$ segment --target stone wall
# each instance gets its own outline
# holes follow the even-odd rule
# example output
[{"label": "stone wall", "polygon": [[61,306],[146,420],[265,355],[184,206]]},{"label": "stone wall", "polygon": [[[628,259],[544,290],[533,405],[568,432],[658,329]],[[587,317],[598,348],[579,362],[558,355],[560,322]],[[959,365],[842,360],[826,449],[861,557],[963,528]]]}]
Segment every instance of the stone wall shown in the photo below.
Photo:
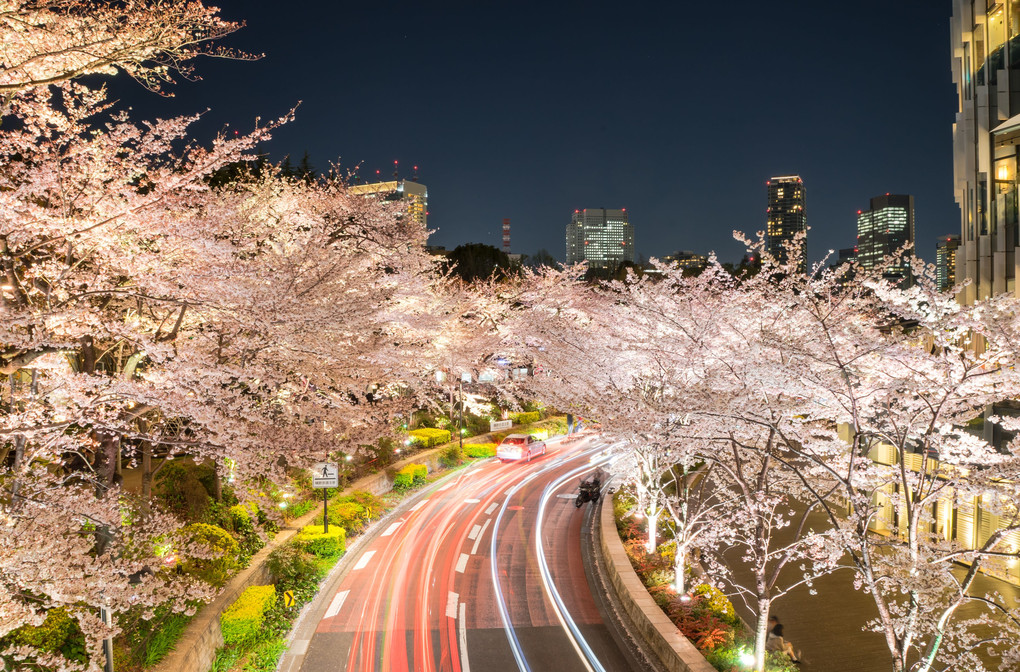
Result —
[{"label": "stone wall", "polygon": [[715,668],[711,665],[690,641],[683,636],[650,595],[631,565],[621,541],[614,521],[612,499],[608,496],[601,501],[599,520],[599,542],[608,579],[637,632],[632,634],[640,636],[655,654],[665,668],[671,672],[715,672]]}]

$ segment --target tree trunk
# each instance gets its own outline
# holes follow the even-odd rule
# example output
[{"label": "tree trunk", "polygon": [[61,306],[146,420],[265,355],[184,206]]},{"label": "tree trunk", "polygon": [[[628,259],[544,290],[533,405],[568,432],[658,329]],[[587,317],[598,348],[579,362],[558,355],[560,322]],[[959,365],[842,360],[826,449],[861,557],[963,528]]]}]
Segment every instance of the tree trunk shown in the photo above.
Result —
[{"label": "tree trunk", "polygon": [[762,671],[765,669],[765,656],[768,631],[768,620],[770,608],[770,600],[759,598],[757,620],[755,626],[754,659],[755,657],[754,671]]},{"label": "tree trunk", "polygon": [[219,461],[214,460],[214,497],[217,502],[222,502],[223,498],[223,490],[221,472],[223,464]]},{"label": "tree trunk", "polygon": [[657,526],[659,514],[659,509],[654,505],[649,507],[648,514],[648,540],[647,551],[649,554],[654,553],[658,545],[657,542]]},{"label": "tree trunk", "polygon": [[682,594],[686,592],[686,580],[685,573],[687,561],[687,556],[686,547],[682,546],[681,544],[677,543],[674,565],[675,576],[674,587],[678,594]]},{"label": "tree trunk", "polygon": [[142,469],[141,478],[141,489],[142,509],[144,514],[148,515],[151,511],[152,485],[153,476],[152,467],[152,444],[147,441],[141,442],[142,458],[141,465]]}]

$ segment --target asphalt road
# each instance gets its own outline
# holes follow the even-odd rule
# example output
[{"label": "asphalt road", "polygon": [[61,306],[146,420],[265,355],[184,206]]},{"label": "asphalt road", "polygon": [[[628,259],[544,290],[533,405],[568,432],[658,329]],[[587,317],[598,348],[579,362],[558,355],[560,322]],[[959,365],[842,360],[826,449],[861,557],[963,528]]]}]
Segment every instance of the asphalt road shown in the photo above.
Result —
[{"label": "asphalt road", "polygon": [[317,599],[299,621],[291,647],[280,666],[285,672],[380,671],[513,671],[596,672],[646,669],[614,624],[604,622],[605,602],[594,600],[582,560],[582,534],[588,535],[585,517],[589,504],[577,509],[574,499],[579,481],[596,467],[605,447],[592,438],[570,444],[551,441],[547,454],[527,463],[481,462],[434,485],[374,527],[373,531],[354,544]]}]

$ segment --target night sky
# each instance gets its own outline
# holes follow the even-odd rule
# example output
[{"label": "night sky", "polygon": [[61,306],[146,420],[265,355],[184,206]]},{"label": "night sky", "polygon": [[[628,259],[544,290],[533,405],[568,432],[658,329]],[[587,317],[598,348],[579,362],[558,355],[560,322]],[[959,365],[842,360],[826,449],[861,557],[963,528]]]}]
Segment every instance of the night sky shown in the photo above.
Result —
[{"label": "night sky", "polygon": [[743,248],[730,237],[733,228],[752,233],[764,228],[768,176],[800,173],[806,185],[810,260],[855,242],[856,212],[885,191],[915,195],[919,255],[933,261],[936,235],[959,232],[959,213],[953,199],[951,138],[956,99],[950,75],[949,0],[894,0],[747,2],[596,3],[289,2],[222,0],[223,16],[248,24],[222,44],[266,55],[258,63],[203,59],[195,62],[201,82],[177,84],[173,100],[163,100],[130,82],[113,82],[114,93],[146,117],[208,111],[195,133],[203,139],[225,126],[246,130],[257,116],[273,119],[301,101],[296,118],[265,147],[275,161],[289,154],[295,162],[307,151],[315,168],[362,166],[362,175],[391,175],[396,158],[404,178],[417,163],[421,182],[429,187],[431,243],[448,247],[475,241],[499,246],[502,218],[511,218],[513,252],[532,254],[542,248],[563,260],[565,227],[575,207],[626,207],[632,219],[638,255],[660,256],[682,249],[718,253],[723,261],[739,259]]}]

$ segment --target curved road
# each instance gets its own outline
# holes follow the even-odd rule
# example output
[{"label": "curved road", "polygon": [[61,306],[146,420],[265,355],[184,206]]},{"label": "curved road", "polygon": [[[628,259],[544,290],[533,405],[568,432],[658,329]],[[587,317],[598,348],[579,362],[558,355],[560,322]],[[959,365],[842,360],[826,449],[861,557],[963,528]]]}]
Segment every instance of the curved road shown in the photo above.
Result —
[{"label": "curved road", "polygon": [[575,508],[576,485],[599,464],[606,446],[594,438],[571,443],[550,442],[548,453],[528,463],[500,463],[492,458],[437,483],[350,548],[338,572],[298,625],[293,644],[280,669],[306,672],[359,671],[511,671],[602,672],[642,668],[610,633],[592,596],[581,559],[582,518],[589,507]]}]

